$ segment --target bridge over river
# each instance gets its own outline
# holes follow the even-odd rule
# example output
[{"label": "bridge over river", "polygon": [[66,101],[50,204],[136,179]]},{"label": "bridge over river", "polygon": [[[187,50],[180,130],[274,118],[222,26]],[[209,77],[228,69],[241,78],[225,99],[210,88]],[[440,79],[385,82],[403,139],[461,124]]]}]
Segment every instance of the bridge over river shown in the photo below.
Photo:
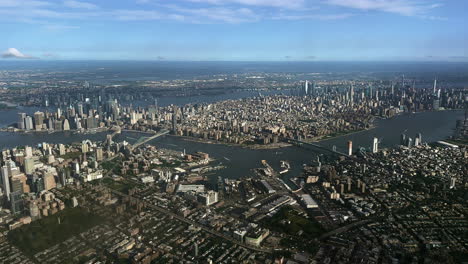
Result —
[{"label": "bridge over river", "polygon": [[[167,130],[164,129],[156,133],[151,136],[147,137],[144,136],[139,138],[132,146],[131,148],[134,149],[138,148],[138,147],[147,143],[152,140],[165,135],[169,133],[171,131]],[[130,131],[133,132],[141,132],[139,131]]]},{"label": "bridge over river", "polygon": [[339,156],[343,156],[347,158],[350,158],[350,156],[344,153],[321,146],[317,144],[311,143],[289,138],[284,138],[283,140],[288,143],[298,146],[303,147],[307,147],[317,149],[328,152],[332,152],[331,153]]}]

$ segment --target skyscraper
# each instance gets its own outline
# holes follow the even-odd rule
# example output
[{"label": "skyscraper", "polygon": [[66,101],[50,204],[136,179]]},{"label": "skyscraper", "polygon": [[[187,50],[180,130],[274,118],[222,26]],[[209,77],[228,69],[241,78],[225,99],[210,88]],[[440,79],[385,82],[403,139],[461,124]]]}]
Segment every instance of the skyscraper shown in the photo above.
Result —
[{"label": "skyscraper", "polygon": [[44,176],[44,188],[45,190],[49,190],[54,188],[56,187],[56,183],[55,178],[52,173],[46,173]]},{"label": "skyscraper", "polygon": [[172,125],[173,133],[176,134],[177,126],[177,115],[178,109],[177,111],[177,106],[174,105],[173,107],[172,120]]},{"label": "skyscraper", "polygon": [[25,149],[25,156],[26,158],[31,157],[33,156],[32,147],[28,146],[26,146]]},{"label": "skyscraper", "polygon": [[439,110],[440,106],[440,100],[438,99],[434,99],[433,102],[433,110]]},{"label": "skyscraper", "polygon": [[54,120],[51,118],[49,118],[47,122],[48,129],[50,130],[54,130]]},{"label": "skyscraper", "polygon": [[63,130],[66,131],[70,130],[70,125],[68,119],[64,119],[63,124]]},{"label": "skyscraper", "polygon": [[28,175],[32,174],[34,171],[34,161],[31,157],[27,157],[25,160],[24,166],[25,170],[25,173]]},{"label": "skyscraper", "polygon": [[305,95],[309,94],[309,84],[307,80],[306,80],[303,87],[304,87],[304,93]]},{"label": "skyscraper", "polygon": [[374,137],[373,140],[373,146],[372,151],[373,153],[377,153],[378,151],[378,147],[379,141],[378,143],[378,138]]},{"label": "skyscraper", "polygon": [[400,145],[405,145],[406,143],[406,136],[403,132],[400,136]]},{"label": "skyscraper", "polygon": [[8,200],[10,200],[10,193],[11,193],[9,175],[9,170],[7,166],[3,166],[2,168],[1,166],[1,174],[3,189],[4,192],[7,197]]},{"label": "skyscraper", "polygon": [[352,141],[348,141],[348,155],[351,156],[352,154]]},{"label": "skyscraper", "polygon": [[96,150],[96,160],[98,161],[102,161],[103,159],[103,149],[100,147],[99,146]]},{"label": "skyscraper", "polygon": [[65,186],[67,182],[67,174],[65,170],[65,169],[62,168],[58,170],[58,179],[61,186]]},{"label": "skyscraper", "polygon": [[17,125],[18,129],[25,129],[25,123],[26,113],[18,113],[18,121]]},{"label": "skyscraper", "polygon": [[137,123],[137,119],[136,114],[133,110],[130,115],[130,124],[132,124],[132,125]]},{"label": "skyscraper", "polygon": [[66,152],[65,145],[63,144],[59,144],[59,155],[61,156],[66,154]]},{"label": "skyscraper", "polygon": [[421,133],[417,133],[419,134],[416,134],[416,136],[414,140],[414,146],[418,146],[422,144],[422,137]]},{"label": "skyscraper", "polygon": [[34,113],[34,123],[36,131],[40,131],[42,128],[44,121],[44,113],[38,111]]},{"label": "skyscraper", "polygon": [[11,210],[13,214],[20,214],[23,212],[24,208],[24,203],[22,197],[22,193],[20,192],[13,192],[9,194],[11,205]]},{"label": "skyscraper", "polygon": [[80,172],[80,163],[77,161],[76,160],[73,164],[73,168],[75,172],[75,174],[79,174]]},{"label": "skyscraper", "polygon": [[16,177],[12,177],[11,180],[11,192],[13,193],[18,192],[22,194],[23,193],[24,193],[23,183],[20,181],[22,180]]},{"label": "skyscraper", "polygon": [[80,103],[77,105],[78,111],[77,110],[79,117],[83,117],[84,112],[83,105],[84,104]]},{"label": "skyscraper", "polygon": [[28,130],[33,130],[34,128],[33,120],[31,116],[26,116],[25,121],[25,129]]},{"label": "skyscraper", "polygon": [[81,151],[82,153],[86,153],[90,150],[89,149],[88,145],[86,141],[83,141],[81,145]]},{"label": "skyscraper", "polygon": [[409,137],[407,139],[407,145],[406,143],[407,147],[411,147],[413,144],[413,139]]}]

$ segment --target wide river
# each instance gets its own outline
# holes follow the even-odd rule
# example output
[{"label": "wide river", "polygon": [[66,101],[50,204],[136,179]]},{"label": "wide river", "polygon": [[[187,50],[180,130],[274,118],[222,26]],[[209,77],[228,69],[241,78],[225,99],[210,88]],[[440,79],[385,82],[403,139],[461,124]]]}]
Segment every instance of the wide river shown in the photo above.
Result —
[{"label": "wide river", "polygon": [[[261,166],[260,160],[267,160],[274,168],[279,169],[280,160],[290,161],[292,168],[284,177],[288,178],[298,176],[302,169],[302,165],[316,159],[319,154],[323,160],[329,157],[326,152],[302,148],[293,146],[274,150],[256,150],[220,144],[211,144],[189,141],[179,137],[169,136],[164,136],[149,142],[158,147],[190,152],[200,151],[208,153],[217,160],[215,164],[222,163],[226,168],[215,172],[210,178],[214,182],[218,176],[229,178],[236,178],[251,175],[253,169]],[[432,142],[444,139],[451,135],[457,119],[462,119],[464,115],[463,111],[441,111],[402,115],[389,119],[376,121],[377,128],[323,141],[318,143],[330,149],[334,146],[340,151],[345,152],[348,140],[352,140],[354,148],[363,147],[367,149],[371,147],[373,137],[378,137],[381,142],[381,147],[392,147],[398,145],[401,132],[413,137],[421,132],[424,142]],[[96,141],[105,139],[106,132],[91,134],[76,134],[72,132],[40,133],[20,133],[0,132],[0,149],[8,148],[21,145],[29,145],[33,146],[43,142],[56,143],[68,143],[77,142],[87,139]],[[131,143],[136,141],[140,137],[146,135],[136,132],[125,132],[115,138],[118,140],[125,140]]]}]

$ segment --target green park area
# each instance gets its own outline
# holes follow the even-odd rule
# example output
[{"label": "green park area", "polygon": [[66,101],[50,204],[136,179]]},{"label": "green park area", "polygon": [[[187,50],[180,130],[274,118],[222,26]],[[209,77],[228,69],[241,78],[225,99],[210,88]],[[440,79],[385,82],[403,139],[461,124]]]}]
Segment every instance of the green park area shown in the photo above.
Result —
[{"label": "green park area", "polygon": [[282,232],[293,236],[297,236],[302,231],[301,237],[302,236],[309,239],[313,239],[318,237],[326,232],[317,221],[305,217],[300,215],[296,210],[288,206],[279,209],[281,210],[266,222],[270,227],[276,231]]},{"label": "green park area", "polygon": [[101,223],[103,218],[90,213],[85,209],[77,207],[78,208],[69,208],[50,216],[44,217],[31,223],[32,224],[25,225],[13,230],[8,233],[8,240],[26,254],[30,256],[51,247],[87,230]]},{"label": "green park area", "polygon": [[108,171],[112,171],[112,173],[117,174],[119,174],[120,173],[121,165],[120,166],[121,159],[113,159],[115,160],[106,161],[102,162],[101,165],[104,170]]},{"label": "green park area", "polygon": [[60,156],[61,158],[66,159],[70,159],[74,160],[79,158],[82,154],[82,153],[78,151],[76,152],[69,152],[65,154]]},{"label": "green park area", "polygon": [[128,194],[128,191],[133,188],[135,188],[138,184],[131,181],[130,181],[123,179],[119,181],[114,180],[110,178],[103,178],[102,180],[102,184],[103,184],[109,188],[123,193]]},{"label": "green park area", "polygon": [[182,163],[180,163],[182,162],[177,160],[169,162],[165,160],[162,160],[161,164],[151,164],[150,170],[151,169],[156,169],[169,168],[173,168],[180,167]]},{"label": "green park area", "polygon": [[265,226],[272,230],[286,234],[290,238],[283,238],[281,242],[282,246],[299,248],[306,251],[313,253],[317,250],[316,246],[313,240],[316,239],[326,232],[326,231],[318,222],[313,219],[303,216],[293,208],[289,206],[285,206],[277,213],[272,217],[264,221]]}]

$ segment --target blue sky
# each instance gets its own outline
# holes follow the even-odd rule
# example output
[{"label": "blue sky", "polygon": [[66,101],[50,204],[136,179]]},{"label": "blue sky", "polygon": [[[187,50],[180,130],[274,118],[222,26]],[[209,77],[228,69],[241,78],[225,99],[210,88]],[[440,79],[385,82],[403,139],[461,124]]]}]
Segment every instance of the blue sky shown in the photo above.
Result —
[{"label": "blue sky", "polygon": [[166,60],[279,61],[468,61],[468,19],[466,15],[468,1],[462,0],[89,0],[85,1],[61,0],[0,0],[0,59],[27,59],[31,58],[48,59]]}]

